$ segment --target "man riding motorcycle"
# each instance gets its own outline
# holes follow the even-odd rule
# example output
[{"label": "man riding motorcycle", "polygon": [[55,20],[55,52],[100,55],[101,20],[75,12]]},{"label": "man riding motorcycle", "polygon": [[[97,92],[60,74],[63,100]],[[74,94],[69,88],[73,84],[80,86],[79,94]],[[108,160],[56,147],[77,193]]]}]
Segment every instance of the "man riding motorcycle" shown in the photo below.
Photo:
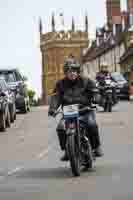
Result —
[{"label": "man riding motorcycle", "polygon": [[101,82],[104,81],[107,76],[111,78],[111,73],[109,72],[108,65],[106,62],[104,62],[101,64],[101,68],[100,73],[99,71],[96,75],[96,80],[100,82],[101,80]]},{"label": "man riding motorcycle", "polygon": [[[111,75],[111,73],[109,71],[109,67],[107,63],[105,62],[104,61],[101,65],[101,71],[96,74],[96,79],[99,83],[100,86],[104,86],[105,82],[105,79],[109,79],[113,81]],[[113,94],[113,102],[115,105],[118,101],[118,100],[115,87],[112,88]],[[101,93],[102,95],[102,90],[100,91]]]},{"label": "man riding motorcycle", "polygon": [[[79,64],[72,55],[70,56],[69,56],[64,65],[64,72],[65,76],[66,77],[61,80],[59,80],[56,84],[55,90],[56,94],[54,101],[50,104],[48,114],[52,116],[53,116],[55,112],[61,104],[62,107],[63,106],[71,104],[80,104],[85,106],[91,104],[93,100],[94,94],[93,90],[94,91],[96,87],[94,82],[90,79],[88,80],[81,78],[80,73],[80,66]],[[88,133],[88,136],[90,139],[91,144],[94,155],[98,157],[102,156],[102,151],[100,147],[100,141],[98,128],[95,117],[95,113],[94,110],[90,110],[88,114],[84,116],[84,120],[87,121],[89,129],[91,134]],[[63,119],[61,119],[58,125],[56,130],[58,135],[59,141],[61,148],[61,150],[65,150],[66,140],[65,128]],[[64,156],[60,159],[63,161],[67,161],[68,157],[66,151],[65,152]]]}]

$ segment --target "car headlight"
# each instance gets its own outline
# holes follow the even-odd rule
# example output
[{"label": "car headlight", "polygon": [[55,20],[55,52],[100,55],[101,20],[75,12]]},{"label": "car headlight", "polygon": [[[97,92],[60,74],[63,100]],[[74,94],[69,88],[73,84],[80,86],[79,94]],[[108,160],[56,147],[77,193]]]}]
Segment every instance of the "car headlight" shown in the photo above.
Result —
[{"label": "car headlight", "polygon": [[20,93],[20,88],[17,88],[16,91],[18,93]]},{"label": "car headlight", "polygon": [[23,87],[17,87],[16,92],[18,93],[16,94],[23,95],[24,95],[24,92]]}]

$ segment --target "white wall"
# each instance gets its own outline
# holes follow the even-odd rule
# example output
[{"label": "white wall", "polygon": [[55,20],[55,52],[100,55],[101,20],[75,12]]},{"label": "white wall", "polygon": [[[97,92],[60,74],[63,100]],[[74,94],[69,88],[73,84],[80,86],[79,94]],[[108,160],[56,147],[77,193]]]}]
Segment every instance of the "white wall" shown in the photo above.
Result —
[{"label": "white wall", "polygon": [[90,62],[90,61],[85,63],[83,66],[83,73],[85,77],[89,77],[93,79],[95,79],[96,73],[97,72],[99,71],[99,59],[100,59],[100,63],[104,62],[105,61],[107,62],[109,66],[109,70],[112,71],[116,70],[115,69],[115,61],[116,63],[116,67],[117,71],[120,71],[120,67],[119,62],[120,58],[123,54],[125,51],[124,44],[119,45],[121,46],[116,46],[115,48],[111,49],[104,54],[99,58],[100,57],[98,57]]}]

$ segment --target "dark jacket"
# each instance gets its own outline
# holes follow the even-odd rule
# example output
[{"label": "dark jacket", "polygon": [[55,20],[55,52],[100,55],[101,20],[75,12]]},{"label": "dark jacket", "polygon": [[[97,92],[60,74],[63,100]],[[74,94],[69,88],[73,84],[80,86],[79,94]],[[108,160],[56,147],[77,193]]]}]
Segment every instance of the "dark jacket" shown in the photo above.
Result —
[{"label": "dark jacket", "polygon": [[78,104],[86,105],[90,105],[92,101],[94,93],[94,89],[96,88],[95,84],[92,80],[88,79],[79,78],[79,79],[75,81],[71,81],[65,78],[61,80],[59,80],[56,84],[55,91],[53,92],[56,92],[56,96],[53,96],[51,99],[50,108],[48,109],[56,110],[61,105]]}]

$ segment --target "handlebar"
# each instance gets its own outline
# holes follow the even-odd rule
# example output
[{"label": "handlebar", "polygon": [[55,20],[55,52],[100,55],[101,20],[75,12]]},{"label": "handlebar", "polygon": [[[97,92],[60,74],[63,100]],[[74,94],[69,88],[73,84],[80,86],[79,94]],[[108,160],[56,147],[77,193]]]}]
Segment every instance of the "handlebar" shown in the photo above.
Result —
[{"label": "handlebar", "polygon": [[[93,109],[97,109],[97,106],[96,105],[92,105],[90,106],[86,106],[82,108],[79,109],[79,113],[81,113],[88,110]],[[53,117],[56,117],[57,114],[63,114],[63,111],[62,110],[58,110],[54,113]],[[80,107],[80,104],[79,105]],[[82,104],[82,106],[83,106],[83,105]]]}]

